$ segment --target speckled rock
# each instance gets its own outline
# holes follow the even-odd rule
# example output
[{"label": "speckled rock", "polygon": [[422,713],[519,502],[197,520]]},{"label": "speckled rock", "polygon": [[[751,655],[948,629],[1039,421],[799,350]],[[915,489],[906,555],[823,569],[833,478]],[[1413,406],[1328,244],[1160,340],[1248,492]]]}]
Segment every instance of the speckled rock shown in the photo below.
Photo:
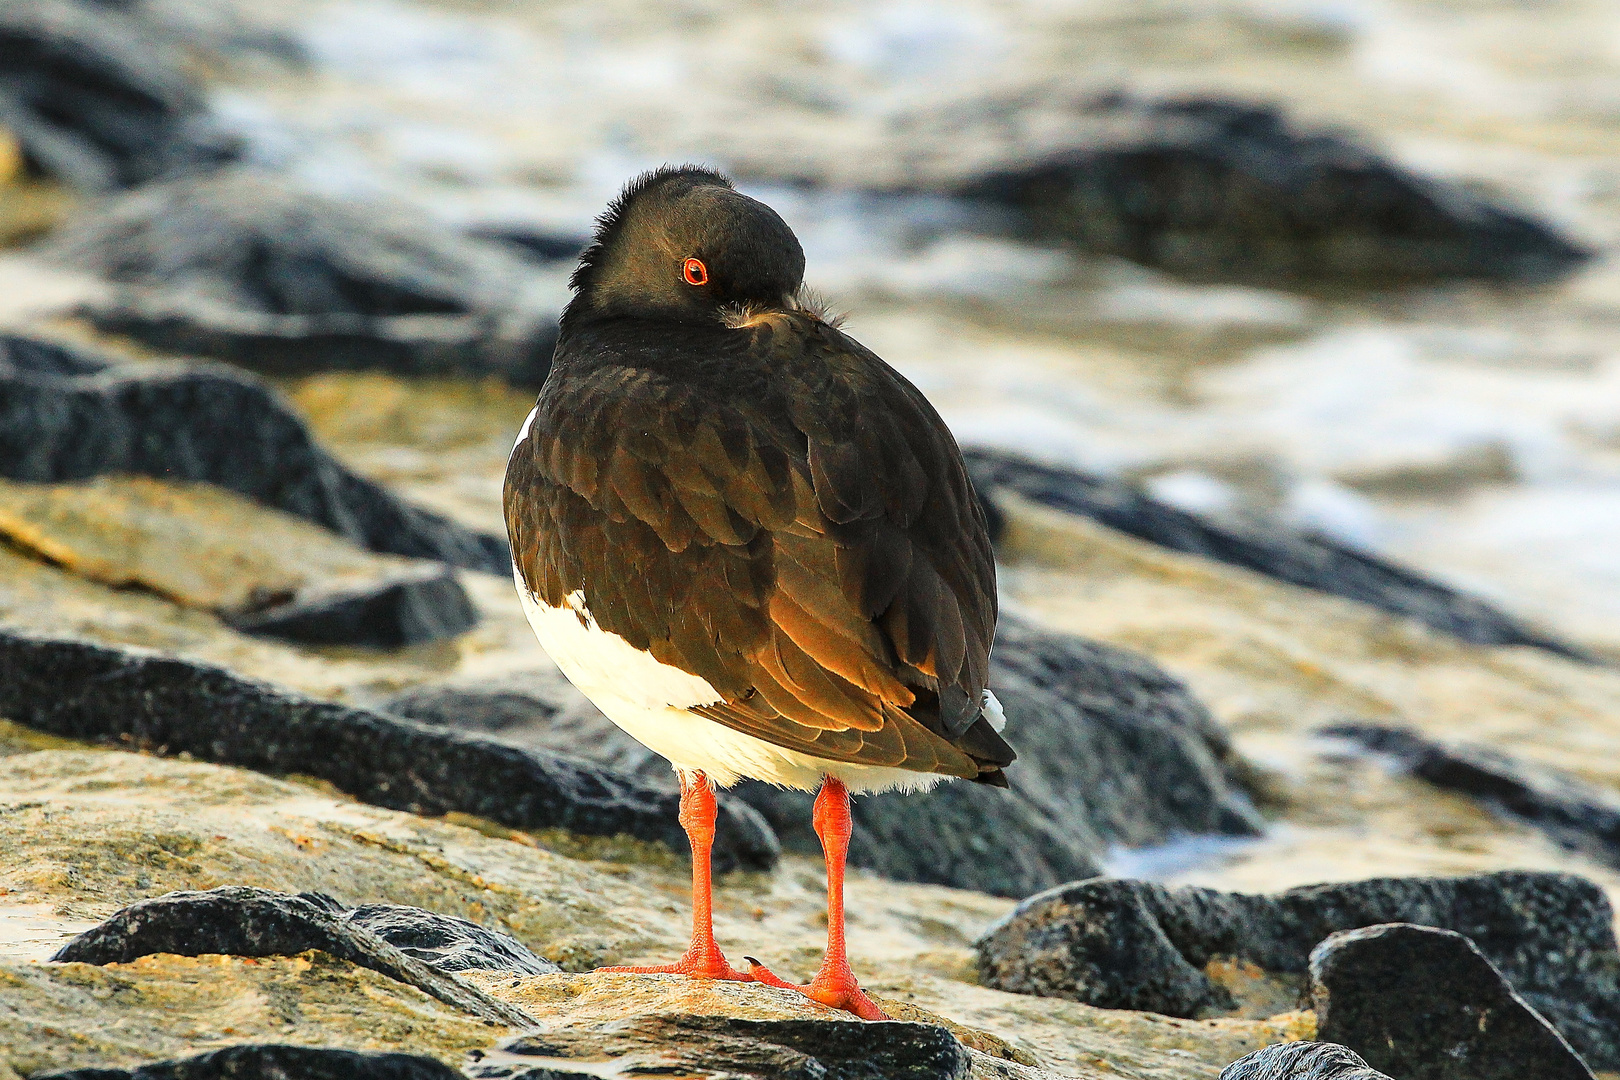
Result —
[{"label": "speckled rock", "polygon": [[509,1026],[523,1026],[531,1021],[525,1013],[492,998],[433,965],[406,954],[366,928],[363,922],[337,918],[325,902],[249,887],[229,886],[203,892],[176,892],[138,902],[70,941],[53,956],[52,961],[99,964],[126,963],[155,952],[191,956],[210,954],[254,957],[294,956],[313,949],[402,981],[470,1014]]},{"label": "speckled rock", "polygon": [[561,970],[555,963],[539,956],[510,936],[467,920],[404,905],[368,904],[346,911],[329,897],[319,896],[319,900],[331,904],[345,923],[366,929],[401,952],[443,972],[500,971],[529,975],[551,973]]},{"label": "speckled rock", "polygon": [[[624,835],[663,843],[684,854],[688,843],[677,821],[677,796],[641,785],[632,778],[577,759],[549,756],[360,709],[312,700],[207,665],[69,640],[0,632],[0,714],[48,734],[152,748],[271,771],[316,776],[365,801],[423,813],[468,812],[517,828],[559,828],[596,836]],[[751,808],[723,799],[715,844],[716,868],[769,868],[780,853],[774,834]]]},{"label": "speckled rock", "polygon": [[1066,997],[1106,1007],[1143,1009],[1183,1016],[1220,1014],[1238,1006],[1229,988],[1214,977],[1218,963],[1235,961],[1293,978],[1301,998],[1311,948],[1334,932],[1400,920],[1465,933],[1523,995],[1597,1068],[1620,1060],[1620,955],[1616,951],[1612,909],[1598,885],[1570,875],[1506,872],[1459,878],[1382,879],[1305,887],[1268,896],[1225,893],[1199,888],[1170,889],[1146,882],[1100,879],[1072,884],[1030,898],[978,942],[980,972],[986,984],[1015,992]]},{"label": "speckled rock", "polygon": [[[1110,528],[1166,548],[1237,566],[1295,585],[1354,600],[1397,615],[1406,616],[1465,641],[1482,644],[1528,645],[1577,659],[1588,659],[1586,652],[1534,629],[1489,604],[1396,564],[1314,533],[1304,533],[1276,522],[1263,530],[1212,521],[1160,502],[1123,482],[1037,462],[1013,453],[986,448],[970,448],[963,452],[977,491],[986,505],[994,505],[999,490],[1066,513],[1084,516]],[[991,520],[1005,519],[998,510]]]},{"label": "speckled rock", "polygon": [[33,483],[59,483],[118,473],[211,483],[317,523],[371,550],[431,559],[507,575],[511,563],[505,538],[476,533],[433,513],[408,504],[378,484],[346,468],[316,443],[307,426],[271,388],[256,380],[219,368],[188,366],[130,368],[86,350],[26,337],[0,334],[0,476]]},{"label": "speckled rock", "polygon": [[1451,184],[1425,179],[1338,135],[1299,130],[1275,107],[1213,97],[1156,102],[1118,93],[1094,99],[1071,115],[1066,147],[1029,160],[1003,163],[955,188],[955,193],[1019,211],[1026,232],[1205,280],[1317,285],[1338,281],[1374,285],[1453,278],[1535,282],[1567,274],[1591,256],[1546,223]]},{"label": "speckled rock", "polygon": [[1548,1022],[1512,990],[1502,975],[1468,938],[1450,931],[1407,924],[1391,924],[1333,933],[1313,950],[1310,957],[1311,991],[1321,1038],[1351,1047],[1364,1055],[1372,1066],[1405,1080],[1513,1080],[1533,1075],[1538,1080],[1592,1080],[1592,1072]]},{"label": "speckled rock", "polygon": [[1322,1042],[1293,1042],[1276,1044],[1262,1049],[1231,1064],[1221,1072],[1219,1080],[1392,1080],[1388,1076],[1373,1069],[1357,1054],[1343,1046]]},{"label": "speckled rock", "polygon": [[184,1059],[156,1062],[131,1069],[85,1068],[37,1075],[35,1080],[292,1080],[461,1080],[461,1073],[432,1058],[398,1053],[376,1053],[271,1044],[235,1046]]},{"label": "speckled rock", "polygon": [[287,179],[244,169],[144,188],[70,224],[44,250],[60,262],[100,273],[123,287],[111,301],[87,305],[79,313],[103,331],[125,334],[171,354],[206,356],[281,375],[330,370],[382,369],[408,375],[502,376],[535,388],[543,381],[555,341],[560,291],[538,279],[528,263],[498,246],[435,225],[417,209],[378,202],[350,203],[305,190]]}]

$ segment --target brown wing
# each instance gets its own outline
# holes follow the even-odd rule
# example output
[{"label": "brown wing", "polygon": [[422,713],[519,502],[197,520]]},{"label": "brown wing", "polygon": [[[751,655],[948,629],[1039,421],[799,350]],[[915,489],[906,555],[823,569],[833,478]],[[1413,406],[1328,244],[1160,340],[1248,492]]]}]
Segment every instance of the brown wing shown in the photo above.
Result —
[{"label": "brown wing", "polygon": [[[551,606],[579,589],[598,624],[658,659],[705,678],[724,702],[694,710],[720,723],[795,750],[831,759],[971,777],[995,773],[1013,754],[979,716],[996,613],[994,567],[985,525],[949,431],[919,393],[875,356],[826,324],[801,315],[781,315],[741,329],[690,330],[695,340],[653,349],[626,330],[613,339],[563,344],[525,443],[514,453],[506,485],[506,513],[517,566],[530,590]],[[570,363],[567,351],[589,347],[591,363]],[[687,359],[678,369],[657,358],[674,351]]]}]

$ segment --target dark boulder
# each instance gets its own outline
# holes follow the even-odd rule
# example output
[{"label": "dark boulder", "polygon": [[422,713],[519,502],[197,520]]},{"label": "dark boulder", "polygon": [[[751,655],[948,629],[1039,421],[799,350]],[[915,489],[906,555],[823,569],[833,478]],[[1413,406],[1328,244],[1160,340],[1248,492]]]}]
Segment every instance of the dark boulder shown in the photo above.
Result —
[{"label": "dark boulder", "polygon": [[285,640],[304,645],[342,645],[383,649],[391,649],[456,637],[478,625],[479,613],[452,570],[429,564],[398,572],[379,583],[354,589],[318,591],[300,595],[289,602],[229,616],[228,623],[241,632]]},{"label": "dark boulder", "polygon": [[1310,956],[1311,985],[1320,1038],[1358,1049],[1374,1067],[1405,1080],[1516,1080],[1533,1075],[1538,1080],[1593,1080],[1592,1072],[1548,1022],[1519,996],[1470,939],[1454,932],[1407,924],[1390,924],[1336,933],[1319,944]]},{"label": "dark boulder", "polygon": [[993,504],[1000,489],[1048,507],[1079,515],[1158,546],[1234,565],[1295,585],[1361,602],[1392,614],[1409,617],[1466,642],[1491,645],[1527,645],[1586,662],[1592,658],[1579,649],[1538,632],[1483,601],[1429,579],[1409,569],[1322,536],[1274,522],[1264,529],[1212,521],[1160,502],[1126,483],[1065,468],[1039,463],[1012,453],[986,448],[969,448],[964,453],[977,492],[986,504]]},{"label": "dark boulder", "polygon": [[[67,738],[170,753],[188,753],[198,759],[279,774],[295,773],[321,778],[364,802],[419,814],[469,813],[518,829],[561,829],[588,835],[626,835],[686,852],[689,846],[677,820],[678,796],[637,782],[633,777],[578,759],[541,753],[349,706],[314,700],[204,664],[70,639],[49,638],[0,630],[0,717]],[[775,864],[779,849],[773,833],[750,807],[722,798],[715,847],[715,869],[765,869]]]},{"label": "dark boulder", "polygon": [[1612,909],[1599,886],[1565,874],[1505,872],[1456,878],[1389,878],[1303,887],[1269,895],[1226,893],[1200,888],[1169,888],[1148,882],[1100,879],[1073,883],[1027,899],[977,942],[981,980],[988,986],[1007,991],[1071,999],[1106,1008],[1131,1008],[1182,1016],[1218,1015],[1234,1007],[1232,993],[1211,975],[1211,961],[1243,961],[1295,984],[1303,998],[1311,949],[1334,932],[1399,921],[1454,931],[1470,938],[1516,989],[1598,1069],[1620,1065],[1620,955],[1616,949]]},{"label": "dark boulder", "polygon": [[555,963],[537,955],[511,936],[458,917],[444,915],[405,905],[371,904],[340,912],[342,920],[351,925],[362,927],[401,951],[441,971],[451,973],[479,970],[503,971],[529,975],[549,974],[561,970]]},{"label": "dark boulder", "polygon": [[1344,742],[1393,762],[1404,772],[1440,788],[1472,796],[1493,810],[1529,823],[1562,844],[1613,865],[1620,865],[1620,800],[1606,790],[1550,767],[1523,761],[1484,746],[1441,744],[1403,727],[1358,722],[1329,725],[1318,730],[1319,735]]},{"label": "dark boulder", "polygon": [[[1096,860],[1116,846],[1140,847],[1189,834],[1256,835],[1260,823],[1229,775],[1234,760],[1225,733],[1186,688],[1142,656],[1002,617],[993,653],[991,682],[1008,715],[1007,736],[1022,756],[1008,771],[1010,791],[946,782],[923,794],[878,794],[855,801],[851,863],[892,878],[1020,896],[1096,871]],[[559,675],[536,672],[500,681],[417,687],[381,702],[380,708],[424,722],[487,732],[507,742],[592,758],[674,791],[670,765],[622,732]],[[746,781],[732,790],[764,815],[788,849],[816,855],[821,847],[810,826],[812,795]]]},{"label": "dark boulder", "polygon": [[556,335],[556,308],[541,293],[533,266],[504,247],[435,225],[418,210],[384,203],[350,203],[307,192],[286,180],[245,170],[173,181],[126,195],[62,229],[43,250],[62,263],[101,274],[122,287],[110,302],[92,304],[79,312],[102,331],[127,335],[166,352],[215,358],[277,375],[332,370],[382,369],[405,375],[495,375],[535,388],[543,381]]},{"label": "dark boulder", "polygon": [[116,9],[68,0],[16,0],[0,5],[0,125],[17,135],[30,166],[81,192],[101,192],[140,184],[159,177],[214,167],[235,156],[237,148],[210,124],[201,87],[186,71],[185,57],[139,19]]},{"label": "dark boulder", "polygon": [[1067,119],[1072,125],[1063,147],[999,165],[955,187],[953,194],[1010,208],[1030,236],[1069,243],[1095,253],[1118,256],[1196,279],[1290,285],[1336,283],[1381,287],[1448,278],[1535,283],[1565,275],[1591,254],[1542,221],[1453,184],[1423,178],[1337,134],[1299,130],[1277,108],[1216,98],[1153,102],[1120,94],[1094,100]]},{"label": "dark boulder", "polygon": [[315,949],[415,987],[445,1003],[482,1018],[508,1026],[529,1026],[533,1020],[519,1009],[496,1000],[424,960],[409,956],[357,922],[340,919],[332,913],[333,901],[323,896],[300,896],[241,886],[229,886],[201,892],[180,891],[137,902],[72,939],[51,958],[54,962],[98,964],[125,963],[156,952],[180,955],[291,956]]},{"label": "dark boulder", "polygon": [[531,1055],[551,1060],[536,1065],[548,1070],[573,1059],[590,1064],[591,1071],[633,1065],[634,1071],[697,1077],[814,1078],[821,1080],[966,1080],[973,1062],[969,1051],[944,1027],[916,1022],[890,1021],[862,1023],[840,1020],[760,1020],[720,1016],[653,1013],[595,1025],[557,1024],[508,1039],[500,1045],[506,1062],[470,1065],[464,1070],[477,1080],[540,1080],[543,1074],[509,1060]]},{"label": "dark boulder", "polygon": [[1295,1042],[1274,1044],[1246,1056],[1223,1069],[1218,1080],[1392,1080],[1388,1076],[1371,1068],[1360,1056],[1343,1046],[1324,1042]]},{"label": "dark boulder", "polygon": [[433,1058],[400,1053],[384,1053],[271,1044],[230,1046],[189,1058],[150,1063],[130,1069],[106,1068],[85,1068],[35,1075],[34,1080],[463,1080],[462,1074]]},{"label": "dark boulder", "polygon": [[438,560],[505,576],[511,569],[505,538],[475,533],[436,514],[409,505],[377,483],[352,472],[316,443],[306,424],[273,389],[250,377],[208,366],[123,366],[86,350],[16,335],[0,335],[0,476],[26,482],[66,482],[117,472],[211,483],[320,524],[371,550]]}]

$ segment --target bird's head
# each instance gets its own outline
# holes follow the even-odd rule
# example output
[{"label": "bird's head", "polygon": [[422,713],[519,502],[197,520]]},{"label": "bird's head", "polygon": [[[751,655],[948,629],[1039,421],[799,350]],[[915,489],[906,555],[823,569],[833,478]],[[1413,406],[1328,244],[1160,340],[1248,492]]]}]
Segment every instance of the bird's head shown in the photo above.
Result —
[{"label": "bird's head", "polygon": [[802,281],[805,264],[803,249],[790,228],[770,207],[735,190],[728,179],[715,171],[695,166],[664,167],[634,179],[599,219],[592,244],[586,249],[571,282],[576,294],[564,317],[623,316],[686,321],[712,320],[737,307],[790,307]]}]

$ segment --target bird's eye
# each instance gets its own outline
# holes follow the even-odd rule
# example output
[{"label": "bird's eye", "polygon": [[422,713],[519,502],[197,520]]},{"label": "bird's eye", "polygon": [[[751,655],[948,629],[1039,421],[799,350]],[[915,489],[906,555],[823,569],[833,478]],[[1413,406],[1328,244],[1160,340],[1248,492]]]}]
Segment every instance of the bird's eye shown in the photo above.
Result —
[{"label": "bird's eye", "polygon": [[696,258],[689,258],[684,261],[683,272],[684,279],[687,283],[694,286],[701,286],[708,282],[708,272],[704,263]]}]

